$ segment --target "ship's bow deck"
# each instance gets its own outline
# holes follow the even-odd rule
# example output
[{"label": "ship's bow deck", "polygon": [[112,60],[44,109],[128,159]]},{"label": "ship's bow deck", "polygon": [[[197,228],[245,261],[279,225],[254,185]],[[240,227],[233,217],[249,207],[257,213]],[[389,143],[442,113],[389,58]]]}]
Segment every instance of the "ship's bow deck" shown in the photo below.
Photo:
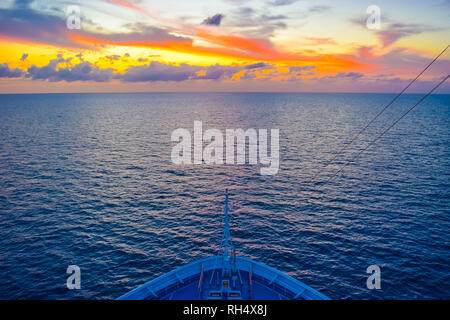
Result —
[{"label": "ship's bow deck", "polygon": [[218,256],[199,260],[165,274],[139,287],[119,298],[127,300],[159,299],[166,300],[238,300],[242,299],[247,300],[312,299],[316,300],[327,299],[327,297],[299,281],[281,272],[266,265],[244,257],[236,257],[232,273],[227,273],[228,268],[224,268],[222,257]]}]

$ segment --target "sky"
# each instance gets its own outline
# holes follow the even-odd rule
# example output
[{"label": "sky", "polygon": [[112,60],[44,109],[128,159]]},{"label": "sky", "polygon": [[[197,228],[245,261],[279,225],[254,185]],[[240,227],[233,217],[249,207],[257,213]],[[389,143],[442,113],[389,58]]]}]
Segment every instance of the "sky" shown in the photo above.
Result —
[{"label": "sky", "polygon": [[[406,1],[379,0],[361,1],[337,0],[333,1],[275,0],[90,0],[77,1],[21,0],[10,1],[0,0],[0,93],[69,92],[140,92],[163,91],[175,92],[220,91],[331,92],[398,92],[450,43],[450,0]],[[450,72],[450,48],[419,79],[407,92],[426,92]],[[372,12],[367,12],[369,5],[375,5],[380,9],[379,28],[367,27],[367,20],[374,22]],[[437,92],[450,93],[448,80]]]}]

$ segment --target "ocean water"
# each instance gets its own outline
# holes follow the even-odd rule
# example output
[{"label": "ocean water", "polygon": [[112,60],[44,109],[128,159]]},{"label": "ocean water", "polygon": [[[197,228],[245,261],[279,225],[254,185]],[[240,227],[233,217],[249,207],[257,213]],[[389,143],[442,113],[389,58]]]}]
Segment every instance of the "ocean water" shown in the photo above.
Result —
[{"label": "ocean water", "polygon": [[[420,95],[404,95],[361,138],[326,168],[324,164],[394,96],[389,94],[229,93],[188,94],[150,93],[146,94],[68,94],[0,95],[0,299],[114,299],[143,283],[184,264],[216,253],[222,234],[224,188],[229,188],[231,205],[231,232],[237,252],[285,272],[334,299],[450,299],[450,198],[450,95],[432,95],[334,180],[323,183],[342,164],[418,99]],[[203,121],[203,129],[280,128],[280,171],[274,176],[262,176],[255,165],[205,165],[177,166],[171,163],[171,132],[180,127],[192,132],[195,119]],[[66,268],[74,264],[81,268],[81,290],[68,290]],[[366,268],[378,264],[381,269],[381,290],[368,290]],[[317,171],[320,178],[308,182]]]}]

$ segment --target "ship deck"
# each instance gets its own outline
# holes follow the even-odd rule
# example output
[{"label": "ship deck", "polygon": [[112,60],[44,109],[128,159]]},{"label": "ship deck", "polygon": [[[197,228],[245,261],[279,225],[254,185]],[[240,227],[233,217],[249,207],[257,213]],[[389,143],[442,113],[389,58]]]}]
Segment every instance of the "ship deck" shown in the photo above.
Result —
[{"label": "ship deck", "polygon": [[233,274],[226,274],[222,256],[216,256],[195,261],[161,276],[144,284],[119,298],[123,300],[151,300],[155,299],[162,300],[285,300],[289,299],[312,300],[328,299],[329,298],[303,283],[271,267],[244,257],[237,256],[234,262]]}]

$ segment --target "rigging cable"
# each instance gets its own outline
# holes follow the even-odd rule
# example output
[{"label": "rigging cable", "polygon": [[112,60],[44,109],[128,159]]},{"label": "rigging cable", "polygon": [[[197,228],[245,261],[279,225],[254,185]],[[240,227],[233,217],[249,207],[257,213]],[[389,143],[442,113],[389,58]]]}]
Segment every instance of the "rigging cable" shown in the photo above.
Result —
[{"label": "rigging cable", "polygon": [[365,151],[377,141],[393,127],[409,113],[423,101],[441,85],[450,77],[450,74],[449,74],[445,77],[434,87],[425,95],[414,105],[410,108],[400,117],[388,127],[374,139],[364,148],[359,151],[355,156],[342,165],[340,169],[333,174],[330,178],[326,180],[322,186],[319,186],[319,189],[325,184],[329,182],[336,176],[344,170],[346,166],[347,166],[357,158]]},{"label": "rigging cable", "polygon": [[327,161],[321,170],[314,175],[311,179],[306,182],[309,183],[315,180],[319,176],[323,169],[327,167],[333,162],[335,161],[337,157],[345,151],[365,130],[399,98],[418,78],[450,47],[450,45],[446,45],[448,46],[441,52],[412,80],[410,81],[408,85],[389,102],[379,113],[375,115],[375,117],[368,122],[365,127],[362,128],[348,143],[344,143],[342,147],[334,156],[334,157]]}]

